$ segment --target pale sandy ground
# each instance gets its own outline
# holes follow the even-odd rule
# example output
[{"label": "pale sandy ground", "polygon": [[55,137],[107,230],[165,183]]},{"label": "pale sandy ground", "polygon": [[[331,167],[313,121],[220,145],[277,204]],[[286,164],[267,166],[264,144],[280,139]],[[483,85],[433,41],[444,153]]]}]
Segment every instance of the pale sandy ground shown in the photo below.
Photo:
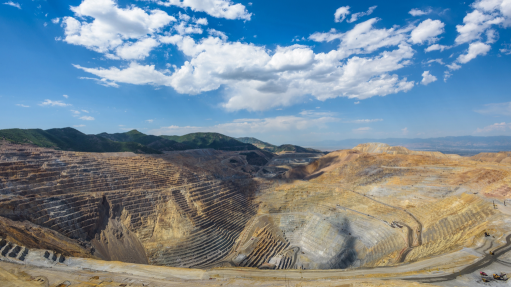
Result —
[{"label": "pale sandy ground", "polygon": [[438,285],[422,284],[413,282],[398,280],[358,279],[325,279],[309,281],[305,280],[272,279],[266,278],[242,279],[231,278],[225,279],[186,280],[177,278],[157,279],[149,277],[124,274],[121,272],[96,272],[84,270],[69,272],[53,268],[44,268],[21,265],[4,262],[0,262],[0,286],[11,287],[56,286],[60,287],[69,286],[131,286],[135,287],[144,286],[205,286],[209,287],[220,286],[244,286],[271,287],[275,286],[298,287],[306,286],[331,287],[341,287],[364,286],[370,287],[377,286],[436,286]]},{"label": "pale sandy ground", "polygon": [[[344,270],[321,270],[311,271],[285,270],[266,271],[248,268],[203,270],[173,268],[75,258],[69,258],[67,265],[59,264],[52,266],[40,267],[4,262],[0,262],[0,286],[131,286],[287,286],[336,286],[340,287],[357,286],[511,286],[511,282],[495,282],[485,283],[481,281],[479,271],[459,277],[455,280],[430,284],[399,280],[401,278],[439,276],[451,273],[476,261],[478,253],[471,249],[466,248],[460,251],[401,266],[366,269]],[[494,263],[482,270],[489,274],[500,272],[511,273],[511,264]],[[511,251],[499,258],[505,262],[511,262]]]},{"label": "pale sandy ground", "polygon": [[[470,249],[460,251],[401,266],[366,269],[340,270],[275,270],[267,271],[250,268],[231,268],[207,270],[173,268],[76,258],[68,258],[65,264],[58,264],[51,266],[33,266],[4,262],[0,262],[0,286],[68,286],[99,286],[141,286],[344,286],[439,286],[428,284],[421,284],[411,281],[403,281],[398,279],[411,276],[441,276],[462,268],[460,266],[471,264],[478,259],[476,252]],[[457,280],[440,284],[444,286],[479,286],[466,284],[479,279],[466,276]],[[507,268],[498,271],[506,272]]]},{"label": "pale sandy ground", "polygon": [[[422,278],[443,276],[460,270],[465,266],[475,263],[486,253],[490,242],[486,242],[482,247],[474,249],[468,247],[458,251],[412,263],[408,263],[393,267],[383,267],[362,269],[330,270],[260,270],[252,268],[226,268],[206,270],[183,268],[174,268],[79,258],[68,257],[64,263],[56,263],[50,264],[48,260],[43,260],[42,250],[32,250],[27,259],[31,263],[19,264],[6,262],[7,257],[0,262],[0,286],[56,286],[60,287],[73,286],[255,286],[398,286],[511,286],[511,282],[499,282],[483,283],[478,272],[483,271],[489,274],[504,272],[511,273],[511,251],[499,257],[504,263],[495,263],[474,273],[461,276],[454,280],[429,284],[421,284],[411,281],[403,281],[399,279],[418,277]],[[501,246],[501,242],[494,242],[493,246]],[[493,241],[490,236],[486,241]]]}]

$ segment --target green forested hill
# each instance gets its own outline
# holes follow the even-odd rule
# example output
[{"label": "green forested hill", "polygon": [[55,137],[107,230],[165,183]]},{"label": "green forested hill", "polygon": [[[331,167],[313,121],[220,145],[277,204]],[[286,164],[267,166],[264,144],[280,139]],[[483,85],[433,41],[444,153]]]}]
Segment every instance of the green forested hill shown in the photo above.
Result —
[{"label": "green forested hill", "polygon": [[88,152],[122,152],[151,153],[161,153],[156,150],[139,143],[131,142],[116,142],[100,136],[84,134],[77,130],[72,128],[62,128],[60,129],[50,129],[46,130],[38,129],[8,129],[0,130],[0,138],[13,143],[26,144],[33,144],[37,146],[54,148],[62,150]]},{"label": "green forested hill", "polygon": [[[42,147],[48,147],[63,150],[71,151],[94,152],[120,152],[129,151],[139,153],[160,153],[164,151],[171,151],[210,148],[219,150],[234,151],[239,151],[258,150],[258,147],[267,152],[319,152],[319,151],[292,145],[275,146],[258,140],[254,138],[243,138],[237,139],[217,133],[193,133],[181,136],[161,136],[147,135],[136,130],[123,133],[103,133],[96,135],[87,135],[73,128],[62,128],[45,130],[39,129],[10,129],[0,130],[0,138],[14,143],[31,144]],[[269,157],[274,156],[270,153],[264,153]]]},{"label": "green forested hill", "polygon": [[185,144],[193,148],[210,148],[222,150],[229,150],[233,151],[246,150],[255,150],[258,148],[251,144],[241,142],[234,138],[224,135],[217,133],[192,133],[187,135],[179,136],[160,136],[163,138]]},{"label": "green forested hill", "polygon": [[113,134],[103,133],[96,135],[98,136],[109,139],[113,141],[122,142],[135,142],[146,146],[153,149],[161,151],[171,151],[191,149],[195,147],[193,147],[183,143],[178,142],[174,140],[170,140],[163,137],[151,135],[147,135],[140,132],[136,130],[134,130],[124,133],[115,133]]}]

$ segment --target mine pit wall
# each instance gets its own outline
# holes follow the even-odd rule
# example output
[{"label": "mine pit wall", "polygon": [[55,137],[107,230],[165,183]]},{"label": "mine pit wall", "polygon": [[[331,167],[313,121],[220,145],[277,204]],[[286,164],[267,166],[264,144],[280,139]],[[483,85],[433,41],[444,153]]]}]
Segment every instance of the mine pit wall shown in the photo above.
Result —
[{"label": "mine pit wall", "polygon": [[[293,268],[303,267],[322,269],[354,267],[358,266],[367,267],[400,264],[459,250],[465,247],[479,249],[484,243],[484,230],[495,236],[493,246],[501,244],[511,225],[504,215],[493,209],[491,201],[474,194],[483,193],[493,196],[490,192],[509,183],[509,173],[506,167],[479,167],[468,159],[439,153],[406,151],[387,153],[375,155],[350,150],[332,153],[307,166],[296,168],[286,174],[287,179],[304,179],[308,182],[300,181],[283,184],[283,188],[266,193],[259,200],[264,203],[261,213],[267,212],[273,216],[289,218],[289,227],[281,226],[291,247],[300,246],[300,254]],[[333,210],[336,203],[342,207],[340,213],[349,218],[349,223],[354,232],[350,232],[354,240],[334,228],[343,220],[333,218],[329,213],[321,210],[321,203]],[[392,227],[388,224],[377,225],[371,222],[370,216],[386,222],[398,221],[403,228]],[[340,192],[328,192],[329,182],[338,187]],[[371,199],[371,197],[398,207],[392,208]],[[315,191],[316,176],[321,191]],[[364,193],[350,192],[357,187]],[[359,213],[349,215],[350,208]],[[354,248],[344,248],[342,244],[354,246]],[[416,196],[421,197],[424,201],[414,200]],[[393,196],[401,199],[392,201]],[[338,166],[334,171],[330,166]],[[383,188],[387,194],[382,194]],[[363,216],[360,212],[368,214]]]},{"label": "mine pit wall", "polygon": [[107,260],[118,260],[127,262],[186,267],[197,267],[219,260],[227,254],[247,222],[256,213],[256,207],[250,202],[255,186],[251,179],[241,179],[228,181],[216,179],[203,171],[176,166],[161,157],[116,154],[112,155],[66,152],[47,149],[3,146],[0,152],[0,216],[15,221],[26,221],[57,232],[81,245],[84,253],[90,252],[92,256]]},{"label": "mine pit wall", "polygon": [[[252,224],[248,225],[242,236],[234,257],[247,258],[234,265],[251,267],[267,262],[273,262],[277,269],[341,269],[353,267],[365,267],[394,264],[397,255],[406,245],[402,231],[391,227],[381,221],[365,217],[348,211],[340,211],[332,212],[326,209],[315,208],[306,212],[284,212],[258,216]],[[266,243],[266,238],[271,238],[270,242]],[[252,248],[246,248],[253,242]],[[280,264],[284,258],[288,260]],[[257,251],[264,248],[265,252]],[[260,229],[254,227],[258,225]]]},{"label": "mine pit wall", "polygon": [[476,248],[484,243],[482,241],[484,232],[488,232],[497,239],[501,238],[505,236],[504,230],[511,230],[511,222],[507,219],[494,208],[491,203],[474,195],[465,194],[458,197],[452,197],[427,205],[412,209],[412,210],[424,224],[422,238],[422,245],[412,250],[408,256],[406,261],[413,262],[425,257],[438,255],[460,249],[462,247],[469,247]]}]

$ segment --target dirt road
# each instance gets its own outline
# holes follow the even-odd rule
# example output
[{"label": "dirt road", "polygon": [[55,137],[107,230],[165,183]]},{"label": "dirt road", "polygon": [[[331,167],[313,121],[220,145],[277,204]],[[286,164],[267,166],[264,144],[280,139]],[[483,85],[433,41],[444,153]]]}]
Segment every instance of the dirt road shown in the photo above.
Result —
[{"label": "dirt road", "polygon": [[468,266],[459,271],[452,274],[442,276],[432,277],[421,277],[407,278],[403,278],[403,280],[407,280],[420,282],[425,283],[431,283],[447,281],[453,280],[457,277],[463,275],[469,274],[482,269],[492,264],[492,263],[502,261],[498,259],[498,258],[507,252],[511,250],[511,234],[506,237],[506,243],[505,245],[494,250],[494,255],[487,254],[480,260],[475,263]]}]

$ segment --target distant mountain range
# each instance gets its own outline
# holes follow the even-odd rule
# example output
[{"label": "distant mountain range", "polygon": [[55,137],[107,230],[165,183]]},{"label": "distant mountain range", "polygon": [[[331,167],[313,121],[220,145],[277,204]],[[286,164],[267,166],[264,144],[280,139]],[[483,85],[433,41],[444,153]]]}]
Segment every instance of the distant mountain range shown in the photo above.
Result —
[{"label": "distant mountain range", "polygon": [[113,134],[103,133],[96,135],[87,135],[73,128],[62,128],[45,130],[37,129],[10,129],[0,130],[0,139],[6,140],[13,143],[24,144],[32,144],[42,147],[46,147],[70,151],[93,152],[129,152],[153,154],[157,154],[167,151],[172,151],[194,149],[210,148],[222,150],[233,150],[237,151],[256,150],[259,148],[251,144],[243,143],[233,138],[217,133],[195,133],[182,136],[161,136],[147,135],[135,130],[124,133],[115,133]]},{"label": "distant mountain range", "polygon": [[114,141],[121,142],[135,142],[159,151],[171,151],[195,149],[211,148],[221,150],[241,151],[246,150],[257,150],[256,146],[249,144],[242,143],[231,137],[216,133],[194,133],[181,136],[169,136],[163,135],[161,136],[147,135],[135,130],[124,133],[116,133],[112,134],[104,133],[98,134],[98,136]]},{"label": "distant mountain range", "polygon": [[350,149],[361,143],[377,142],[384,143],[393,146],[402,146],[412,150],[433,151],[439,151],[443,153],[452,153],[462,155],[472,155],[483,152],[511,151],[511,136],[491,136],[487,137],[467,136],[448,136],[450,137],[429,138],[425,139],[417,138],[412,139],[400,138],[376,139],[351,139],[336,141],[324,141],[313,143],[307,145],[327,150]]},{"label": "distant mountain range", "polygon": [[241,140],[217,133],[193,133],[181,136],[161,136],[147,135],[136,130],[132,130],[124,133],[102,133],[95,135],[87,135],[73,128],[63,128],[46,130],[36,129],[10,129],[0,130],[0,139],[19,144],[33,144],[37,146],[53,148],[61,150],[88,152],[129,152],[153,154],[158,154],[168,151],[174,151],[194,149],[203,149],[210,148],[219,150],[234,151],[240,151],[261,150],[271,157],[271,153],[284,152],[321,152],[318,150],[310,149],[292,145],[275,146],[258,140],[254,138],[245,138],[245,140]]},{"label": "distant mountain range", "polygon": [[391,138],[385,139],[352,139],[336,141],[325,141],[307,144],[317,149],[288,144],[278,146],[250,137],[233,138],[219,133],[193,133],[181,136],[161,136],[147,135],[135,130],[123,133],[102,133],[95,135],[87,135],[73,128],[45,129],[8,129],[0,130],[0,139],[15,143],[28,143],[38,146],[70,151],[93,152],[129,152],[153,154],[158,154],[167,151],[173,151],[210,148],[219,150],[234,151],[240,151],[261,150],[270,153],[294,152],[301,153],[319,153],[325,150],[350,149],[362,143],[376,142],[385,143],[391,146],[402,146],[411,150],[438,151],[445,153],[451,153],[468,156],[483,152],[511,151],[511,136],[500,136],[484,137],[466,136],[420,139]]}]

